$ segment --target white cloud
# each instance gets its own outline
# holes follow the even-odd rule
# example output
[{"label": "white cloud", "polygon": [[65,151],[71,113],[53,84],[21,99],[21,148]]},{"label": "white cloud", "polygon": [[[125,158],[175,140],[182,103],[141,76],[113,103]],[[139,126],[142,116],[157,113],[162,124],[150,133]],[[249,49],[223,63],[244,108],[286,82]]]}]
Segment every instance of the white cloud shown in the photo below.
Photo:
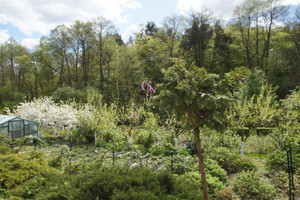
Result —
[{"label": "white cloud", "polygon": [[300,4],[300,0],[283,0],[283,3],[281,4],[286,5],[296,5]]},{"label": "white cloud", "polygon": [[1,30],[0,28],[0,44],[2,44],[6,41],[7,41],[8,38],[9,40],[10,35],[8,34],[8,30]]},{"label": "white cloud", "polygon": [[127,42],[130,36],[134,34],[135,33],[136,33],[140,32],[140,28],[142,28],[138,25],[132,25],[130,26],[126,29],[122,35],[122,38],[124,42]]},{"label": "white cloud", "polygon": [[38,45],[40,41],[40,39],[38,38],[26,38],[22,40],[21,45],[29,49],[34,49],[34,47]]},{"label": "white cloud", "polygon": [[[187,15],[190,11],[195,10],[202,9],[200,8],[204,6],[208,8],[212,11],[215,16],[220,17],[221,17],[226,20],[226,19],[230,19],[233,15],[233,10],[234,12],[235,7],[243,2],[243,0],[212,0],[208,1],[204,0],[177,0],[177,10],[180,14]],[[283,0],[282,3],[284,5],[294,4],[295,5],[300,3],[300,0]]]},{"label": "white cloud", "polygon": [[50,1],[32,0],[1,0],[0,13],[0,23],[4,24],[9,23],[18,28],[23,33],[31,37],[33,33],[46,34],[57,25],[73,23],[77,19],[86,21],[96,17],[102,16],[110,20],[113,20],[122,23],[126,22],[127,16],[123,14],[127,10],[139,8],[143,5],[134,0],[109,0],[111,1],[103,0],[54,0]]},{"label": "white cloud", "polygon": [[243,1],[241,0],[226,0],[228,1],[220,0],[212,0],[208,1],[202,0],[177,0],[177,11],[181,14],[185,15],[192,10],[198,10],[202,8],[203,6],[206,7],[212,11],[215,16],[221,17],[229,19],[232,15],[234,9],[236,5]]}]

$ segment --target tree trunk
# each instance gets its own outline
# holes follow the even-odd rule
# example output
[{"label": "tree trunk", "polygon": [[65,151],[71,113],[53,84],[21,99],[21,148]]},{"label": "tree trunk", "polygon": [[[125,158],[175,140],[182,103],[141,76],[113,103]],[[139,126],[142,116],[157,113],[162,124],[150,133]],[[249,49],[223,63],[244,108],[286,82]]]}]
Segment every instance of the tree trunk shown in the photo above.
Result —
[{"label": "tree trunk", "polygon": [[197,153],[199,168],[201,176],[201,180],[202,188],[203,192],[204,200],[209,200],[208,191],[207,183],[206,178],[204,166],[204,164],[202,152],[201,146],[200,133],[199,127],[197,127],[193,130],[195,131],[196,143]]},{"label": "tree trunk", "polygon": [[54,128],[53,137],[56,137],[56,128]]},{"label": "tree trunk", "polygon": [[174,138],[175,146],[176,150],[178,150],[178,136],[175,136]]},{"label": "tree trunk", "polygon": [[241,159],[243,159],[244,151],[244,147],[245,141],[242,140],[241,142],[241,146],[240,153]]}]

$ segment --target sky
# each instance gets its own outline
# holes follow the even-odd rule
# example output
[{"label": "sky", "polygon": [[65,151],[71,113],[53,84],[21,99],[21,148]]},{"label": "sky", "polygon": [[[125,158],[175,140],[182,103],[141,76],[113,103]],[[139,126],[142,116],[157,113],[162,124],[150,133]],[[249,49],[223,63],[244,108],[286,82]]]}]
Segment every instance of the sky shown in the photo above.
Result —
[{"label": "sky", "polygon": [[[145,25],[149,21],[153,21],[159,28],[164,18],[177,14],[188,15],[190,11],[199,9],[204,6],[211,10],[216,17],[226,20],[232,18],[234,8],[244,0],[153,0],[0,0],[0,44],[6,41],[9,37],[13,37],[18,43],[30,49],[39,43],[39,39],[44,35],[47,35],[55,27],[62,24],[68,25],[73,24],[76,20],[87,21],[101,16],[111,21],[116,28],[118,33],[123,37],[124,43],[128,41],[129,36],[136,32],[139,32],[139,25]],[[288,5],[300,5],[300,0],[283,0],[283,4]]]}]

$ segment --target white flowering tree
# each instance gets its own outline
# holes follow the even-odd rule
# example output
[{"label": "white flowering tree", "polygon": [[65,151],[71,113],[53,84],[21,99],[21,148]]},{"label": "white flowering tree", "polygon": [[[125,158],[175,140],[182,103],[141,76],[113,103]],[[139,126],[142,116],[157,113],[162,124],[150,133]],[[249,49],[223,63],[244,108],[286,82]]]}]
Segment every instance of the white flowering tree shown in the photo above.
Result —
[{"label": "white flowering tree", "polygon": [[[38,122],[42,128],[47,130],[52,129],[54,130],[54,136],[60,135],[60,130],[67,130],[68,134],[76,126],[78,119],[77,120],[78,113],[77,109],[74,108],[74,106],[67,104],[61,104],[61,105],[54,103],[51,97],[43,97],[45,98],[36,99],[30,102],[21,103],[20,105],[16,107],[15,111],[13,114],[20,117],[30,120]],[[56,134],[57,130],[59,132]]]}]

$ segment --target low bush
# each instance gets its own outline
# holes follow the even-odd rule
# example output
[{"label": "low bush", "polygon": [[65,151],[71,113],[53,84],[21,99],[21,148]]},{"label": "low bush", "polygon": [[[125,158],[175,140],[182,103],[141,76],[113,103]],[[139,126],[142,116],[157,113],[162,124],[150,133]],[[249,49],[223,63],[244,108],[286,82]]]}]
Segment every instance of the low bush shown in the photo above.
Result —
[{"label": "low bush", "polygon": [[274,199],[275,194],[275,190],[273,185],[270,184],[266,181],[260,178],[257,172],[253,171],[245,171],[238,173],[233,180],[233,187],[234,191],[238,193],[242,200],[254,199],[267,200]]},{"label": "low bush", "polygon": [[[218,177],[214,177],[210,174],[206,173],[206,176],[208,188],[210,194],[213,194],[215,191],[224,189],[225,187],[225,185],[220,181]],[[189,172],[185,173],[185,176],[189,179],[196,183],[201,184],[201,174],[199,172],[193,171],[194,172]]]},{"label": "low bush", "polygon": [[0,154],[6,155],[7,154],[11,153],[11,148],[8,147],[10,146],[4,145],[0,145]]},{"label": "low bush", "polygon": [[217,177],[222,183],[226,185],[228,183],[227,172],[219,166],[217,162],[214,160],[208,158],[204,160],[206,173],[211,175],[213,177]]},{"label": "low bush", "polygon": [[155,143],[156,139],[156,138],[152,132],[143,131],[142,133],[137,136],[136,143],[139,144],[143,145],[144,147],[148,149]]},{"label": "low bush", "polygon": [[[226,171],[219,166],[217,162],[211,159],[207,158],[206,158],[204,162],[205,162],[205,169],[208,187],[209,189],[209,193],[213,194],[216,191],[225,189],[226,186],[228,182],[227,173]],[[190,178],[190,179],[199,183],[201,183],[201,176],[198,169],[198,166],[194,166],[194,171],[188,172],[187,171],[186,176]]]},{"label": "low bush", "polygon": [[212,199],[219,200],[231,200],[235,199],[234,191],[231,189],[225,188],[227,189],[220,190],[215,192],[215,193],[212,197]]},{"label": "low bush", "polygon": [[[288,171],[287,152],[286,151],[282,151],[278,152],[270,153],[266,160],[266,168],[270,171]],[[295,169],[299,169],[300,165],[300,154],[297,155],[295,154],[292,155],[293,161],[293,168]]]},{"label": "low bush", "polygon": [[156,145],[153,146],[148,150],[151,155],[156,156],[162,155],[166,156],[170,156],[173,151],[173,154],[177,153],[176,152],[175,148],[170,144],[165,144],[164,146]]},{"label": "low bush", "polygon": [[273,152],[275,148],[274,143],[273,145],[273,140],[270,136],[266,136],[262,135],[263,136],[257,135],[256,135],[249,137],[249,138],[245,144],[245,153],[263,154],[267,154]]},{"label": "low bush", "polygon": [[45,155],[40,152],[35,152],[30,155],[28,154],[16,154],[0,155],[0,187],[8,189],[16,186],[17,185],[22,183],[27,180],[39,175],[48,174],[58,174],[58,171],[51,167],[49,167],[48,163],[45,159]]},{"label": "low bush", "polygon": [[[279,171],[275,173],[270,172],[269,175],[271,182],[274,186],[276,190],[278,193],[288,195],[289,193],[289,179],[288,181],[289,176],[288,172],[283,171]],[[300,188],[300,173],[295,173],[293,179],[294,177],[295,195],[298,196],[300,195],[300,191],[296,188]]]},{"label": "low bush", "polygon": [[50,159],[49,159],[48,163],[50,164],[48,165],[57,169],[61,169],[62,167],[63,159],[61,155],[59,156],[54,157]]},{"label": "low bush", "polygon": [[199,200],[203,199],[199,184],[188,179],[183,176],[172,175],[171,173],[165,171],[163,172],[154,172],[153,170],[145,168],[139,168],[117,167],[115,168],[103,168],[100,170],[92,171],[76,175],[67,175],[67,174],[57,177],[50,175],[44,179],[40,178],[36,178],[27,182],[27,183],[11,191],[11,196],[16,198],[39,199],[47,200],[48,199],[106,199],[115,199],[113,200],[130,199],[136,200],[141,199],[151,199],[155,200],[166,199],[192,199]]},{"label": "low bush", "polygon": [[250,159],[246,158],[240,159],[242,158],[240,158],[236,159],[233,163],[233,166],[232,171],[236,173],[238,172],[247,171],[257,171],[257,167],[256,166]]},{"label": "low bush", "polygon": [[217,161],[218,164],[224,169],[228,172],[233,172],[234,165],[234,161],[238,159],[239,157],[236,153],[232,152],[233,151],[225,147],[219,147],[213,149],[209,152],[208,153],[209,158],[213,159],[213,160]]}]

